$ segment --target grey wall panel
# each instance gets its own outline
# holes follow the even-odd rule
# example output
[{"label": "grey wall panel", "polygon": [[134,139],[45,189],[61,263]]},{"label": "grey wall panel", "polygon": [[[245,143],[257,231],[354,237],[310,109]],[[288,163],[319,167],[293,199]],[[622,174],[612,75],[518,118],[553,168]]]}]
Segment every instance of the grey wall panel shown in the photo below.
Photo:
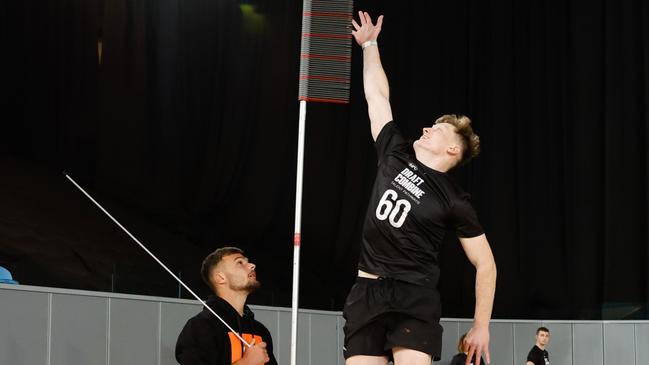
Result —
[{"label": "grey wall panel", "polygon": [[171,303],[161,303],[160,308],[160,333],[159,356],[161,365],[173,365],[177,364],[175,357],[175,345],[178,336],[188,319],[199,313],[202,309],[202,305],[198,304],[194,305],[189,304]]},{"label": "grey wall panel", "polygon": [[513,355],[514,351],[513,334],[513,326],[509,323],[492,323],[490,326],[490,347],[491,363],[501,365],[515,365]]},{"label": "grey wall panel", "polygon": [[291,326],[291,313],[283,311],[279,313],[280,320],[279,321],[279,335],[277,340],[278,344],[278,348],[275,352],[276,357],[279,364],[290,364],[290,348]]},{"label": "grey wall panel", "polygon": [[573,341],[574,365],[603,365],[603,343],[602,345],[603,335],[602,324],[596,323],[578,323],[573,325]]},{"label": "grey wall panel", "polygon": [[[604,325],[604,336],[603,340],[604,348],[604,364],[622,364],[635,365],[635,328],[634,324],[606,323]],[[645,363],[649,363],[647,359]]]},{"label": "grey wall panel", "polygon": [[[268,329],[270,333],[272,338],[273,348],[273,352],[277,359],[278,344],[281,340],[279,334],[279,312],[275,310],[257,309],[253,309],[255,319],[262,323]],[[265,341],[268,339],[264,339]]]},{"label": "grey wall panel", "polygon": [[646,364],[649,358],[649,322],[644,324],[635,324],[635,339],[636,365],[641,365]]},{"label": "grey wall panel", "polygon": [[83,364],[90,365],[105,365],[107,360],[107,350],[106,346],[107,334],[107,298],[62,294],[52,294],[51,323],[51,365]]},{"label": "grey wall panel", "polygon": [[[65,364],[69,365],[174,364],[173,353],[177,336],[186,320],[200,311],[201,307],[193,301],[36,287],[0,285],[0,364],[34,365]],[[644,365],[649,357],[649,321],[628,322],[494,321],[491,326],[491,340],[492,364],[523,365],[528,351],[533,346],[536,328],[543,324],[551,330],[551,338],[548,348],[553,365]],[[300,324],[298,336],[298,365],[344,364],[342,353],[344,320],[338,312],[302,311],[299,316]],[[288,364],[290,360],[290,312],[282,308],[258,307],[252,306],[258,320],[265,324],[273,334],[276,358],[280,364]],[[445,328],[443,339],[443,360],[435,365],[446,365],[456,351],[455,346],[459,336],[470,328],[472,321],[448,319],[442,321]]]},{"label": "grey wall panel", "polygon": [[338,352],[337,359],[337,363],[338,365],[345,364],[345,361],[343,353],[344,339],[344,327],[345,321],[341,314],[340,316],[337,316],[338,347],[337,354]]},{"label": "grey wall panel", "polygon": [[[312,347],[311,338],[311,314],[298,313],[297,355],[296,360],[299,365],[314,365],[311,361],[311,345]],[[289,349],[290,351],[290,334],[287,340]],[[284,364],[290,364],[290,356],[288,359]],[[288,324],[290,327],[290,320]]]},{"label": "grey wall panel", "polygon": [[441,321],[440,323],[444,329],[443,333],[442,342],[442,358],[439,364],[442,365],[446,365],[450,363],[450,361],[457,351],[456,347],[459,336],[459,325],[457,321]]},{"label": "grey wall panel", "polygon": [[456,337],[455,342],[457,342],[459,338],[459,336],[463,334],[468,332],[472,326],[472,323],[468,321],[462,321],[458,323],[458,337]]},{"label": "grey wall panel", "polygon": [[550,330],[550,340],[546,348],[549,354],[551,364],[572,365],[572,350],[573,346],[572,335],[572,324],[568,323],[544,323],[544,326]]},{"label": "grey wall panel", "polygon": [[47,364],[49,353],[48,335],[49,331],[49,293],[37,293],[14,290],[0,290],[0,301],[2,309],[0,311],[0,364],[23,364],[36,365]]},{"label": "grey wall panel", "polygon": [[159,304],[155,302],[111,298],[109,302],[110,311],[109,318],[109,365],[157,365],[159,349]]},{"label": "grey wall panel", "polygon": [[513,359],[514,365],[524,365],[526,362],[527,356],[530,350],[535,344],[536,341],[535,336],[537,328],[543,325],[541,322],[526,322],[524,323],[515,323],[513,327],[513,336],[514,348]]},{"label": "grey wall panel", "polygon": [[311,332],[310,336],[311,346],[311,364],[314,365],[329,364],[333,365],[332,360],[336,360],[331,356],[337,353],[338,341],[337,334],[338,336],[335,316],[320,314],[311,314],[311,320],[310,324]]}]

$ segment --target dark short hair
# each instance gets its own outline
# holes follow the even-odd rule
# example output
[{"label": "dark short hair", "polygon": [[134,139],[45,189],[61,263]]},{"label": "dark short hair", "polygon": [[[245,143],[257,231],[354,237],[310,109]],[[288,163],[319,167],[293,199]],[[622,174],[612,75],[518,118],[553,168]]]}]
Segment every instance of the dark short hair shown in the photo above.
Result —
[{"label": "dark short hair", "polygon": [[536,331],[537,336],[539,332],[543,332],[550,333],[549,329],[545,327],[541,326],[543,327],[539,327]]},{"label": "dark short hair", "polygon": [[217,249],[211,253],[203,260],[201,268],[201,276],[204,282],[211,288],[214,288],[210,280],[210,275],[213,268],[217,266],[220,261],[226,256],[234,254],[242,254],[245,252],[241,249],[236,247],[223,247]]}]

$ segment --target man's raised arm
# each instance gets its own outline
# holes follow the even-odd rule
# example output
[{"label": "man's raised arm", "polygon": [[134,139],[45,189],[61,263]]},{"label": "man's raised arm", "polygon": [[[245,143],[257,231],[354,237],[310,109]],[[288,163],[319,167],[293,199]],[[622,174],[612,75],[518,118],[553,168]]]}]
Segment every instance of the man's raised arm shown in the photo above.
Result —
[{"label": "man's raised arm", "polygon": [[368,112],[371,124],[371,131],[374,141],[385,124],[392,120],[392,116],[391,107],[389,101],[389,84],[381,63],[380,56],[378,48],[377,39],[381,29],[383,18],[382,14],[377,20],[377,25],[373,24],[370,15],[366,12],[359,11],[360,25],[353,19],[352,24],[355,29],[352,33],[356,41],[363,49],[363,79],[365,96],[368,104]]}]

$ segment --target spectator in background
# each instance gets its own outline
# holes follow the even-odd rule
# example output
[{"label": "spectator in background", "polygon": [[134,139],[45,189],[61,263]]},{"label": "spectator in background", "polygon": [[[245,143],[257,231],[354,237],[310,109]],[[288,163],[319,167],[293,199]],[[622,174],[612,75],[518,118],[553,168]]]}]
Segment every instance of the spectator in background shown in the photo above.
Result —
[{"label": "spectator in background", "polygon": [[539,327],[536,332],[536,342],[535,346],[531,349],[527,357],[526,365],[548,365],[550,364],[548,351],[545,348],[549,341],[550,335],[549,330],[545,327]]}]

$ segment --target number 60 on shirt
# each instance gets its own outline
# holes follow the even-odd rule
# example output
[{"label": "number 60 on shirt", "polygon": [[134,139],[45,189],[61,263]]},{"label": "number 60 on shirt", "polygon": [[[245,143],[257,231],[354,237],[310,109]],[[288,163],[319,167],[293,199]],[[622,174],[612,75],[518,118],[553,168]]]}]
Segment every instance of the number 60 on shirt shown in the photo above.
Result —
[{"label": "number 60 on shirt", "polygon": [[397,199],[398,195],[396,191],[388,188],[382,196],[378,204],[376,211],[376,218],[382,221],[387,219],[392,226],[399,229],[403,224],[411,207],[411,203],[405,199]]}]

